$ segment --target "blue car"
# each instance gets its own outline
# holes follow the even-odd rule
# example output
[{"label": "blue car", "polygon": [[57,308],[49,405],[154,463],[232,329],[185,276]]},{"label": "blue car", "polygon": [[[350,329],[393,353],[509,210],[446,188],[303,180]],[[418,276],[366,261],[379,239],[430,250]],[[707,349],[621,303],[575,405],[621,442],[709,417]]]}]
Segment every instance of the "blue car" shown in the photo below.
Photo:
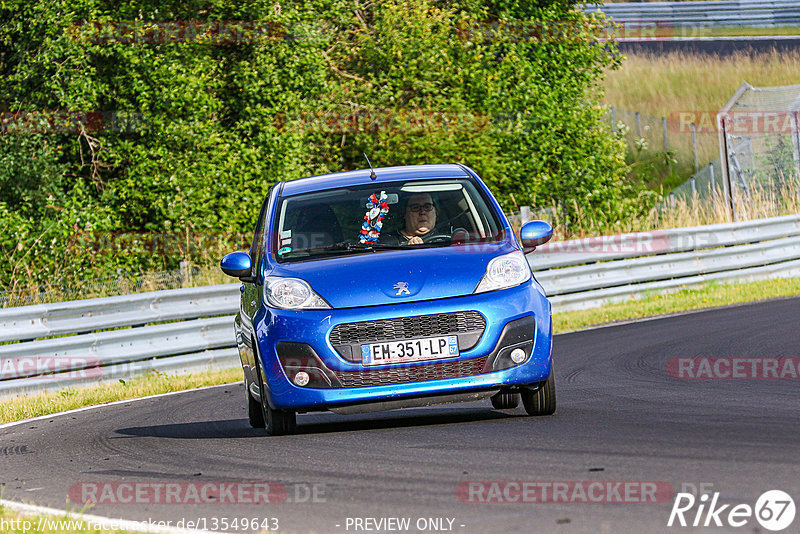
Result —
[{"label": "blue car", "polygon": [[461,164],[379,168],[324,175],[276,183],[270,190],[261,209],[250,251],[229,253],[221,262],[222,271],[241,280],[241,308],[235,319],[235,333],[243,368],[250,424],[275,436],[296,431],[296,414],[326,410],[344,414],[488,399],[497,410],[517,407],[520,399],[529,415],[551,415],[557,406],[552,359],[551,307],[540,284],[534,279],[525,254],[551,239],[553,228],[544,221],[531,221],[521,228],[519,241],[495,198],[474,171]]}]

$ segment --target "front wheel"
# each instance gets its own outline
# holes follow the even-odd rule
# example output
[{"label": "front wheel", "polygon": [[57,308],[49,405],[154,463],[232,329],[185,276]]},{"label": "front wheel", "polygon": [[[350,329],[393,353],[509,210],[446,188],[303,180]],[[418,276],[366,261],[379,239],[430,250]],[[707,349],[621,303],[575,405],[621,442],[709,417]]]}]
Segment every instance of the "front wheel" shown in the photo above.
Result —
[{"label": "front wheel", "polygon": [[270,407],[268,402],[264,384],[264,379],[259,365],[259,382],[261,401],[261,407],[262,415],[267,433],[273,436],[278,436],[292,434],[296,431],[296,412],[289,410],[277,410]]},{"label": "front wheel", "polygon": [[551,369],[550,375],[545,383],[535,391],[523,389],[521,393],[522,402],[528,415],[533,416],[537,416],[552,415],[556,410],[556,389],[554,371]]},{"label": "front wheel", "polygon": [[267,433],[273,436],[289,435],[295,433],[296,429],[296,412],[289,410],[280,410],[272,409],[269,405],[265,398],[262,403],[264,410],[264,418],[266,421],[266,427]]}]

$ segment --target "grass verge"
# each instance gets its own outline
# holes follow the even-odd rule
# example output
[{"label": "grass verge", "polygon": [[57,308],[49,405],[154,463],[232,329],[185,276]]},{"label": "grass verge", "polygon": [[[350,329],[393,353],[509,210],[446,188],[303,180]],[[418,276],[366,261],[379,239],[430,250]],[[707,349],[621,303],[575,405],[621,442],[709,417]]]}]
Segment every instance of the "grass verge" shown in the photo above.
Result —
[{"label": "grass verge", "polygon": [[674,293],[644,295],[638,299],[587,310],[559,313],[553,315],[554,332],[563,333],[593,326],[687,311],[759,301],[775,298],[795,296],[800,296],[800,277],[791,279],[780,279],[743,283],[732,283],[724,284],[712,282],[698,288],[686,288]]},{"label": "grass verge", "polygon": [[13,398],[0,401],[0,424],[55,413],[86,406],[140,397],[238,381],[242,379],[242,372],[240,368],[233,368],[182,375],[151,374],[121,382],[106,384],[96,387],[71,389]]}]

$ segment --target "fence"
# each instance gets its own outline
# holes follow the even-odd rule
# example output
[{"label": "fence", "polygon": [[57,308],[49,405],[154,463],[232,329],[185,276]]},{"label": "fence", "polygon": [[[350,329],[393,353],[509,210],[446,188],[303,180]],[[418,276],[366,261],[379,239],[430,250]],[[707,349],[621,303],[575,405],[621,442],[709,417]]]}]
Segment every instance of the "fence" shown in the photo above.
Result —
[{"label": "fence", "polygon": [[[0,397],[27,391],[51,390],[154,372],[181,372],[239,365],[232,318],[239,305],[239,283],[198,288],[166,290],[120,297],[108,297],[0,310],[0,363]],[[557,312],[588,308],[641,296],[650,292],[661,292],[694,286],[713,280],[728,281],[800,276],[800,214],[769,219],[549,243],[527,257]]]},{"label": "fence", "polygon": [[634,3],[618,3],[602,5],[590,4],[585,6],[586,12],[602,11],[619,23],[639,25],[644,22],[652,21],[664,26],[686,27],[772,27],[800,25],[800,4],[795,0],[729,0],[727,1],[709,1]]},{"label": "fence", "polygon": [[696,199],[706,199],[713,198],[723,190],[723,178],[720,160],[717,159],[702,168],[685,182],[673,190],[669,196],[675,198],[682,198],[688,201]]},{"label": "fence", "polygon": [[747,202],[751,200],[751,188],[755,187],[778,194],[790,180],[800,174],[800,85],[777,87],[753,87],[745,81],[717,115],[717,128],[719,132],[719,144],[722,178],[733,219],[736,220],[737,204],[741,201]]},{"label": "fence", "polygon": [[[716,157],[718,148],[716,132],[705,131],[691,121],[687,121],[678,115],[674,117],[658,117],[639,112],[620,109],[611,105],[606,116],[613,131],[624,125],[629,154],[637,155],[648,150],[672,154],[682,169],[696,173],[701,167]],[[696,118],[694,114],[690,114],[692,119]]]}]

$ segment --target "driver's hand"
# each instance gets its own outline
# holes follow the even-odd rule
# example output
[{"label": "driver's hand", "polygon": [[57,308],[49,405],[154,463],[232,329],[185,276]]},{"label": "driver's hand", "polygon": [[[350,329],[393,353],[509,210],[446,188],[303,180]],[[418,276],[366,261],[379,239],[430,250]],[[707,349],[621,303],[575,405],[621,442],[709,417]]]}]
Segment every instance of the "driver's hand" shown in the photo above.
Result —
[{"label": "driver's hand", "polygon": [[407,244],[411,245],[415,245],[422,244],[424,243],[421,237],[417,236],[414,236],[408,240]]}]

